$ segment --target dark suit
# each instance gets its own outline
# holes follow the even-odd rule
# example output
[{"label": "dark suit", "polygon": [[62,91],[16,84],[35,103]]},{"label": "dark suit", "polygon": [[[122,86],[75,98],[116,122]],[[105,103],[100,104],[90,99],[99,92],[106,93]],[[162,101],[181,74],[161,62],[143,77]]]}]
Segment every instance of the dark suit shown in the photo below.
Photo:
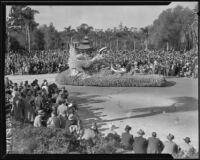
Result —
[{"label": "dark suit", "polygon": [[140,154],[144,153],[147,153],[147,147],[148,143],[146,139],[141,136],[137,137],[134,138],[133,149],[135,153],[142,153]]},{"label": "dark suit", "polygon": [[159,152],[160,154],[164,146],[163,145],[163,144],[159,139],[154,137],[150,137],[148,140],[147,154],[148,153],[154,154],[153,153],[155,154],[156,152],[158,154]]},{"label": "dark suit", "polygon": [[133,135],[129,133],[125,132],[126,133],[122,133],[122,137],[121,142],[124,148],[125,149],[132,150],[132,145],[134,140],[133,139]]}]

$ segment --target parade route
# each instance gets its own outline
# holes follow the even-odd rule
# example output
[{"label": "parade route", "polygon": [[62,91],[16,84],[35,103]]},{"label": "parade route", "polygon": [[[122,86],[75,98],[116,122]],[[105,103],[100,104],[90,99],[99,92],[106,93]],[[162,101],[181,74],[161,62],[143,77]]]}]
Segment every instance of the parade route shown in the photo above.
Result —
[{"label": "parade route", "polygon": [[[153,131],[157,132],[159,138],[164,141],[166,140],[166,136],[170,133],[175,135],[174,141],[178,144],[182,144],[185,137],[189,136],[191,139],[191,144],[198,150],[198,79],[188,78],[171,78],[166,80],[175,82],[174,86],[164,87],[117,87],[96,87],[74,86],[66,86],[66,89],[69,91],[70,95],[69,99],[75,101],[79,106],[79,112],[85,126],[88,128],[95,119],[100,128],[100,131],[105,134],[108,133],[111,124],[116,125],[116,131],[120,134],[124,131],[125,125],[129,124],[132,128],[131,132],[133,136],[137,136],[137,132],[140,128],[146,131],[145,137],[149,137]],[[50,83],[55,83],[56,74],[45,74],[43,75],[23,75],[7,76],[11,81],[19,83],[26,80],[28,80],[30,84],[34,79],[38,79],[40,85],[45,78]]]}]

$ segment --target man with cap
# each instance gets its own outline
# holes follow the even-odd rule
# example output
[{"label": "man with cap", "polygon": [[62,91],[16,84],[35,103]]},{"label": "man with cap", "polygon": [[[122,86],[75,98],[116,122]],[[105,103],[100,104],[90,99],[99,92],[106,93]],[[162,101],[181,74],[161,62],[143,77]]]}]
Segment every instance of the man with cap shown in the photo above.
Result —
[{"label": "man with cap", "polygon": [[43,110],[39,110],[38,113],[38,114],[35,118],[34,123],[34,127],[42,127],[43,126],[42,123],[42,118],[44,118],[45,114]]},{"label": "man with cap", "polygon": [[143,154],[147,153],[147,149],[148,141],[142,136],[146,133],[141,129],[137,132],[139,136],[134,138],[133,149],[136,154]]},{"label": "man with cap", "polygon": [[157,154],[161,153],[162,150],[164,146],[163,145],[163,144],[160,139],[156,137],[157,135],[157,133],[156,132],[152,132],[152,137],[150,137],[148,138],[148,142],[147,153],[153,154]]},{"label": "man with cap", "polygon": [[124,134],[123,132],[121,138],[121,143],[124,149],[128,150],[132,150],[133,149],[133,145],[132,147],[134,140],[133,136],[134,135],[130,134],[131,127],[128,125],[126,125],[125,130]]},{"label": "man with cap", "polygon": [[162,152],[163,153],[169,154],[173,155],[178,153],[178,146],[174,141],[173,143],[174,135],[170,134],[167,136],[168,141],[165,141],[164,144],[164,148]]},{"label": "man with cap", "polygon": [[182,140],[184,140],[184,142],[181,146],[181,150],[183,153],[184,157],[188,156],[195,153],[196,152],[194,147],[190,144],[191,141],[189,137],[186,137]]}]

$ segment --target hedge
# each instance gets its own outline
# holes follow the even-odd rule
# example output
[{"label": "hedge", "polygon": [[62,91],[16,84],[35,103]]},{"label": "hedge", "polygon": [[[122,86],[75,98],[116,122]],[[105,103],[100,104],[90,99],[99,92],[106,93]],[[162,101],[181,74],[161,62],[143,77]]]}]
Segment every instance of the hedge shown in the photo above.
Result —
[{"label": "hedge", "polygon": [[102,75],[102,73],[91,75],[90,77],[86,78],[82,78],[82,76],[71,76],[70,77],[69,72],[68,70],[61,73],[56,76],[56,82],[61,85],[66,85],[85,86],[89,86],[108,87],[161,87],[165,86],[166,82],[165,78],[163,76],[155,75],[132,75],[125,73],[127,74],[113,74],[105,72]]}]

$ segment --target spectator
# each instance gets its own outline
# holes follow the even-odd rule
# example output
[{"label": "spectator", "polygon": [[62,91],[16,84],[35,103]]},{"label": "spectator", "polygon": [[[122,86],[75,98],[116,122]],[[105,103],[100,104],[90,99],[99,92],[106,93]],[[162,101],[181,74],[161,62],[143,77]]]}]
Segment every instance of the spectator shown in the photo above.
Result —
[{"label": "spectator", "polygon": [[133,149],[135,153],[137,153],[142,154],[147,153],[147,147],[148,143],[146,139],[142,137],[144,136],[143,135],[146,133],[141,129],[137,132],[139,136],[140,137],[136,137],[134,138]]},{"label": "spectator", "polygon": [[183,152],[183,156],[186,157],[195,153],[196,152],[194,148],[190,143],[191,141],[189,137],[186,137],[183,139],[185,143],[181,145],[181,151]]},{"label": "spectator", "polygon": [[44,118],[45,114],[46,113],[42,110],[40,110],[39,109],[38,114],[35,118],[34,123],[34,127],[40,127],[44,126],[42,123],[42,118]]},{"label": "spectator", "polygon": [[38,111],[42,109],[44,105],[43,103],[43,99],[41,93],[42,95],[42,91],[40,90],[38,90],[37,93],[37,97],[35,99],[35,103],[36,111]]},{"label": "spectator", "polygon": [[164,148],[162,152],[163,153],[169,154],[173,155],[178,153],[178,146],[174,141],[173,143],[174,135],[170,134],[167,136],[168,141],[165,141],[164,144]]},{"label": "spectator", "polygon": [[150,137],[148,138],[148,142],[147,153],[149,153],[154,154],[152,153],[156,154],[160,154],[163,149],[164,145],[163,147],[163,144],[160,139],[156,138],[157,134],[156,132],[152,132],[152,137]]},{"label": "spectator", "polygon": [[47,121],[47,127],[52,128],[60,128],[60,120],[57,116],[57,113],[53,111],[51,114],[51,116]]},{"label": "spectator", "polygon": [[128,150],[132,150],[133,149],[133,145],[132,147],[134,141],[133,136],[134,135],[130,134],[131,127],[128,125],[126,125],[125,130],[125,131],[126,132],[122,133],[121,140],[122,145],[124,149]]},{"label": "spectator", "polygon": [[32,96],[32,92],[30,89],[27,93],[27,95],[25,99],[25,105],[26,103],[24,111],[25,113],[25,121],[30,122],[30,123],[34,122],[35,111],[34,104],[34,97]]}]

